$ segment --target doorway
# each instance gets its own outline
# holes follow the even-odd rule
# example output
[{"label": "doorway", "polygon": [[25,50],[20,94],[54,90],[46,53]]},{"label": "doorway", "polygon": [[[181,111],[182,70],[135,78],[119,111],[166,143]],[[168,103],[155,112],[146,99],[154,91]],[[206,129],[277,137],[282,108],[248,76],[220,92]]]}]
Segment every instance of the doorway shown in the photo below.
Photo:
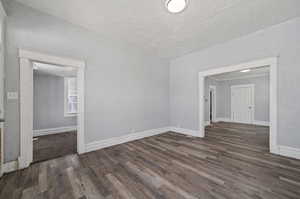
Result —
[{"label": "doorway", "polygon": [[77,125],[76,123],[77,133],[76,139],[77,141],[77,153],[81,154],[85,152],[84,131],[84,76],[85,64],[83,61],[40,53],[23,49],[19,49],[20,69],[20,156],[18,160],[19,167],[20,169],[28,167],[33,161],[33,94],[33,62],[56,65],[62,67],[72,67],[76,68],[77,84],[78,102]]},{"label": "doorway", "polygon": [[278,155],[279,151],[277,140],[277,97],[278,99],[277,92],[278,83],[277,80],[277,57],[272,57],[264,59],[248,62],[230,66],[213,69],[201,72],[199,72],[199,137],[205,137],[205,96],[205,78],[209,76],[225,73],[237,71],[243,72],[242,71],[264,66],[268,66],[270,68],[269,73],[270,81],[270,85],[269,100],[270,98],[269,107],[269,148],[270,152]]},{"label": "doorway", "polygon": [[77,69],[73,67],[61,66],[36,62],[32,62],[33,66],[33,144],[33,162],[39,162],[77,153],[77,142],[76,138],[77,136],[77,100],[78,96],[77,89]]}]

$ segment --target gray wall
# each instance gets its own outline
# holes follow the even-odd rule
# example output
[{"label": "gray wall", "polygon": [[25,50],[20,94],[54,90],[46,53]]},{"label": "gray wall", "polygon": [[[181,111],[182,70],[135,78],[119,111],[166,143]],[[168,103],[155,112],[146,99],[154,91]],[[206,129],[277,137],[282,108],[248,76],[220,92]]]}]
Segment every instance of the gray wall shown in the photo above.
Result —
[{"label": "gray wall", "polygon": [[198,100],[198,72],[214,68],[221,67],[264,58],[268,57],[279,56],[278,81],[279,86],[278,91],[278,134],[279,144],[292,147],[300,148],[300,135],[299,131],[300,127],[299,119],[300,110],[299,101],[300,95],[300,91],[299,87],[300,83],[300,55],[300,39],[299,35],[300,29],[300,18],[296,18],[286,22],[257,32],[228,42],[211,47],[207,49],[189,54],[171,61],[170,72],[170,124],[174,126],[179,125],[183,128],[194,130],[199,129],[198,114],[198,109],[199,105]]},{"label": "gray wall", "polygon": [[[127,134],[133,129],[137,132],[150,129],[164,127],[169,125],[169,62],[166,60],[159,59],[151,53],[142,51],[129,44],[118,41],[113,41],[74,25],[70,24],[51,16],[46,15],[17,3],[10,1],[7,7],[8,14],[7,25],[6,76],[6,91],[19,91],[19,77],[18,48],[23,48],[52,54],[62,56],[85,60],[87,64],[85,78],[85,142],[87,143]],[[5,162],[15,160],[19,154],[19,106],[18,101],[7,101],[5,106],[6,108],[5,141],[4,145],[5,149]]]},{"label": "gray wall", "polygon": [[3,7],[1,1],[0,2],[0,118],[3,118],[4,116],[4,61],[5,41],[4,43],[5,37],[4,39],[6,25],[5,24],[5,20],[4,22],[5,15]]},{"label": "gray wall", "polygon": [[262,77],[251,78],[243,79],[239,79],[224,81],[218,81],[217,84],[217,117],[222,118],[226,118],[230,119],[231,117],[231,86],[235,85],[248,84],[254,84],[255,88],[254,97],[255,95],[254,101],[255,109],[254,120],[259,121],[263,121],[268,122],[269,120],[269,76],[264,76]]},{"label": "gray wall", "polygon": [[36,130],[54,128],[62,127],[75,126],[77,122],[75,117],[64,117],[64,78],[62,77],[51,75],[42,74],[34,73],[34,108],[33,129]]}]

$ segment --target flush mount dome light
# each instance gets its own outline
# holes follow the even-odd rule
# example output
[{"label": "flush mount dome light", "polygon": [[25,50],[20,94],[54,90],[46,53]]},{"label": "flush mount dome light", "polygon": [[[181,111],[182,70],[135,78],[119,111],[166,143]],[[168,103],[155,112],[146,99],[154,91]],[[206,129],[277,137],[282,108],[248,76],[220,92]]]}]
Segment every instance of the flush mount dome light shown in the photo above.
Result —
[{"label": "flush mount dome light", "polygon": [[179,13],[183,11],[186,7],[187,5],[187,1],[189,0],[166,0],[165,5],[169,12],[172,13]]}]

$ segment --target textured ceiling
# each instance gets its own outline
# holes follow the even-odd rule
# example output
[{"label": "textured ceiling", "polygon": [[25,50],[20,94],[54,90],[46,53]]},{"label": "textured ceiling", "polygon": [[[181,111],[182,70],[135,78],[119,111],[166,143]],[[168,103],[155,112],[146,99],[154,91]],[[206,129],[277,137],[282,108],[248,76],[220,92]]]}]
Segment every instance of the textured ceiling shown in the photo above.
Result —
[{"label": "textured ceiling", "polygon": [[107,37],[121,39],[146,50],[155,52],[162,57],[169,58],[180,56],[193,51],[202,49],[255,31],[287,20],[295,17],[300,16],[300,0],[189,0],[189,4],[186,10],[179,14],[171,14],[167,12],[164,6],[164,0],[90,0],[86,1],[82,0],[18,0],[19,2],[37,9],[41,11],[58,17],[70,22],[84,27]]}]

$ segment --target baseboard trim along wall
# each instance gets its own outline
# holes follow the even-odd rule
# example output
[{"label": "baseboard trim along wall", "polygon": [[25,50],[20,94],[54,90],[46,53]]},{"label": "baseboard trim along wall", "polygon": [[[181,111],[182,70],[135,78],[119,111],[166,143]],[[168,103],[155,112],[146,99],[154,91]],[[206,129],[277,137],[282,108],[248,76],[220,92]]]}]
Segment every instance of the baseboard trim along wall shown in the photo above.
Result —
[{"label": "baseboard trim along wall", "polygon": [[279,145],[278,148],[278,154],[284,156],[297,159],[300,159],[300,149],[298,148],[291,147]]},{"label": "baseboard trim along wall", "polygon": [[[255,120],[252,124],[256,125],[265,126],[269,126],[269,122],[265,121],[261,121]],[[221,121],[226,122],[235,122],[229,118],[217,118],[216,121],[219,122]]]},{"label": "baseboard trim along wall", "polygon": [[33,131],[33,135],[34,137],[48,135],[60,133],[66,132],[73,131],[77,130],[77,126],[66,126],[68,127],[63,127],[53,128],[45,129],[35,130]]},{"label": "baseboard trim along wall", "polygon": [[210,121],[205,121],[205,126],[208,126],[212,123]]},{"label": "baseboard trim along wall", "polygon": [[[148,137],[164,133],[171,131],[189,136],[200,137],[199,135],[199,131],[195,130],[186,129],[177,127],[164,127],[162,128],[154,129],[133,133],[122,136],[107,139],[99,141],[97,141],[86,144],[86,152],[89,152],[101,149],[120,144]],[[300,149],[286,146],[278,145],[280,146],[276,147],[278,150],[278,155],[280,155],[297,159],[300,159]],[[5,163],[2,168],[2,174],[7,173],[18,170],[18,161],[16,160],[17,161],[13,161]],[[74,130],[74,128],[68,127],[69,128],[64,128],[68,131]],[[49,133],[55,132],[54,130]],[[225,121],[223,120],[217,120],[220,121]],[[60,128],[55,128],[58,129]],[[41,134],[44,135],[46,134]]]},{"label": "baseboard trim along wall", "polygon": [[191,130],[182,128],[172,127],[162,127],[164,128],[153,129],[140,132],[133,133],[122,136],[107,139],[93,142],[86,144],[86,152],[89,152],[101,149],[120,144],[148,137],[164,133],[171,131],[182,134],[190,136],[200,137],[199,135],[199,131]]},{"label": "baseboard trim along wall", "polygon": [[167,132],[170,130],[170,127],[166,127],[162,128],[154,129],[138,132],[129,134],[123,136],[115,137],[103,140],[93,142],[86,144],[86,152],[89,152],[105,148],[116,145],[132,141],[156,135]]},{"label": "baseboard trim along wall", "polygon": [[8,162],[3,164],[2,171],[3,174],[6,173],[12,172],[18,170],[18,162],[17,160],[15,161]]},{"label": "baseboard trim along wall", "polygon": [[168,131],[171,131],[182,134],[190,136],[201,137],[199,136],[200,132],[196,130],[192,130],[183,128],[175,127],[170,127],[170,130]]}]

